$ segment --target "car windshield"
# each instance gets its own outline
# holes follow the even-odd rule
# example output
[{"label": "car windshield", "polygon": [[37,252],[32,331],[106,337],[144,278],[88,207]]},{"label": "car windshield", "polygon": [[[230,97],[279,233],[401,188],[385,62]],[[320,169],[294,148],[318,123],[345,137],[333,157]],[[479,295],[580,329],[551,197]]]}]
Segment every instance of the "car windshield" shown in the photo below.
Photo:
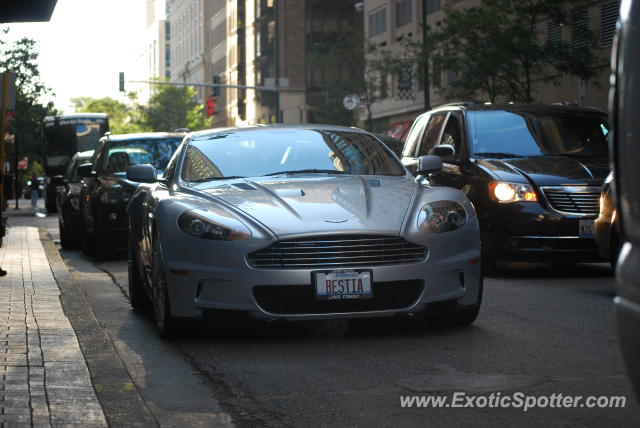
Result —
[{"label": "car windshield", "polygon": [[112,141],[108,143],[103,162],[103,171],[111,173],[125,172],[128,166],[136,164],[152,164],[160,174],[163,171],[181,141],[181,138],[166,138],[164,139],[146,139],[134,140]]},{"label": "car windshield", "polygon": [[557,111],[539,111],[516,112],[500,111],[478,111],[468,112],[472,149],[475,156],[496,157],[555,156],[598,157],[608,157],[607,137],[609,130],[606,115],[597,112]]},{"label": "car windshield", "polygon": [[252,177],[268,175],[306,173],[325,173],[367,175],[405,175],[404,168],[382,143],[372,136],[361,132],[329,130],[271,129],[257,129],[223,133],[192,140],[188,147],[182,169],[182,179],[189,182],[195,182],[236,177]]}]

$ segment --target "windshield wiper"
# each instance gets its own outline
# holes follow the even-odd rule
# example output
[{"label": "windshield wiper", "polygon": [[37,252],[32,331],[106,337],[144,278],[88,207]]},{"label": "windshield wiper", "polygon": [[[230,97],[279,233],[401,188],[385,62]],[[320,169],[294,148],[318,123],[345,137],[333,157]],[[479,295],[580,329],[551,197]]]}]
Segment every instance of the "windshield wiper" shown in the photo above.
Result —
[{"label": "windshield wiper", "polygon": [[220,180],[231,179],[246,178],[242,176],[225,176],[221,177],[215,176],[209,176],[211,177],[206,177],[197,179],[189,180],[190,182],[197,183]]},{"label": "windshield wiper", "polygon": [[270,176],[284,174],[292,174],[313,173],[317,173],[340,174],[350,174],[347,172],[334,170],[322,169],[302,169],[298,170],[281,171],[265,174],[262,176]]}]

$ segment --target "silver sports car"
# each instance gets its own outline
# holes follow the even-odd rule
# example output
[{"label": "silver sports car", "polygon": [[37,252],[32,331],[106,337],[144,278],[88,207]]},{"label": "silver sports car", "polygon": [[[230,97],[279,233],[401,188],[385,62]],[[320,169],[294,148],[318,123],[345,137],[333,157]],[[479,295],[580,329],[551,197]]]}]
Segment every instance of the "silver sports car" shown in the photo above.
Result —
[{"label": "silver sports car", "polygon": [[[129,290],[133,308],[152,303],[160,336],[168,336],[175,327],[175,318],[204,318],[239,314],[251,318],[299,320],[425,314],[427,319],[469,325],[478,315],[482,293],[479,228],[474,208],[462,192],[451,188],[429,186],[425,178],[414,178],[384,144],[371,134],[355,128],[314,125],[262,126],[204,131],[187,135],[159,180],[152,165],[134,165],[127,170],[127,179],[141,183],[128,205],[129,239]],[[419,168],[424,177],[443,166],[440,157],[423,156]]]}]

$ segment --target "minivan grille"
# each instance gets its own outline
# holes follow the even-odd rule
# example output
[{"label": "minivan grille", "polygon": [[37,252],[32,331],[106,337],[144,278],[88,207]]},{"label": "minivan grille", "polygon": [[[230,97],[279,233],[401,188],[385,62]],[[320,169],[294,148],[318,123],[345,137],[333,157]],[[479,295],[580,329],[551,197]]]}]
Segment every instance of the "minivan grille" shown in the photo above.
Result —
[{"label": "minivan grille", "polygon": [[571,214],[590,215],[599,215],[599,203],[601,187],[573,186],[548,186],[541,188],[545,196],[551,207],[558,211]]},{"label": "minivan grille", "polygon": [[266,248],[252,253],[248,257],[248,262],[252,267],[261,268],[291,268],[349,266],[367,266],[418,262],[424,260],[427,254],[427,249],[422,246],[410,243],[399,237],[370,235],[330,235],[278,241]]}]

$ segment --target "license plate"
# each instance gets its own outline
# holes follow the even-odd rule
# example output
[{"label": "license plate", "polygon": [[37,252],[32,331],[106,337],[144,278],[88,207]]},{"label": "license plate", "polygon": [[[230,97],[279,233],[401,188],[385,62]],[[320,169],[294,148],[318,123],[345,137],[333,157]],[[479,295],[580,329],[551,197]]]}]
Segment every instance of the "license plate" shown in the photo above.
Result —
[{"label": "license plate", "polygon": [[324,300],[364,299],[373,297],[371,285],[371,271],[339,270],[329,271],[315,272],[314,279],[317,299]]},{"label": "license plate", "polygon": [[579,220],[579,237],[584,238],[591,238],[595,237],[594,228],[594,220]]}]

